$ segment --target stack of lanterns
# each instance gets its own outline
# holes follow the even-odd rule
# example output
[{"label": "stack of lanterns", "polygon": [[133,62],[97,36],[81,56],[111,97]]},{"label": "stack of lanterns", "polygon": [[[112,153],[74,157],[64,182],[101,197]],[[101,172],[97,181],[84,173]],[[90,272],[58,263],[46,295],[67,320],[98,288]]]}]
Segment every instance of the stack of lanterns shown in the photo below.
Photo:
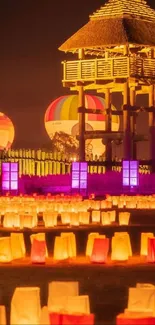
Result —
[{"label": "stack of lanterns", "polygon": [[129,288],[128,302],[128,306],[123,313],[117,316],[116,320],[116,324],[119,325],[124,325],[128,324],[133,325],[138,325],[142,324],[149,325],[155,324],[155,302],[154,304],[155,298],[155,288],[153,285],[149,284],[142,283],[138,283],[135,288]]},{"label": "stack of lanterns", "polygon": [[[86,325],[84,324],[94,325],[94,315],[90,313],[90,309],[89,296],[85,295],[83,296],[79,295],[79,286],[78,282],[50,282],[48,288],[48,295],[47,306],[44,306],[41,310],[40,295],[40,291],[39,287],[30,287],[16,288],[13,295],[11,303],[11,310],[10,325],[33,325],[31,324],[37,325],[41,324],[48,325],[63,325],[68,324],[72,325],[77,324]],[[1,306],[3,313],[3,325],[6,325],[5,307]]]}]

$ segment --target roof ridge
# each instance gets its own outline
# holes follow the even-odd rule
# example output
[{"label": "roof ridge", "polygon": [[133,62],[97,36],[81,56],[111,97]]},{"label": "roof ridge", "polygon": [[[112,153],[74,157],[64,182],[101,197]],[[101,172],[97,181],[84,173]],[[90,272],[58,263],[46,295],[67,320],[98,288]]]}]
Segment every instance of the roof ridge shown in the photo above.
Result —
[{"label": "roof ridge", "polygon": [[95,12],[91,15],[90,16],[90,20],[106,18],[117,17],[115,16],[120,17],[127,16],[144,19],[150,21],[155,20],[155,10],[150,7],[145,0],[109,0]]}]

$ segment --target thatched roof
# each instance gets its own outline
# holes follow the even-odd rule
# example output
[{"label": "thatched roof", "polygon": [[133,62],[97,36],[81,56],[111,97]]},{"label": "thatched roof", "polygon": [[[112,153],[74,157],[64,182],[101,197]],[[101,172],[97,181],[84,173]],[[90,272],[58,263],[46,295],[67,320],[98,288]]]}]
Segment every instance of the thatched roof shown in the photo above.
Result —
[{"label": "thatched roof", "polygon": [[155,10],[151,9],[144,0],[109,0],[106,4],[94,13],[90,18],[89,22],[85,25],[65,42],[59,49],[66,52],[70,51],[72,52],[76,51],[81,48],[88,49],[92,49],[103,48],[107,46],[111,46],[124,45],[128,43],[138,45],[155,46]]}]

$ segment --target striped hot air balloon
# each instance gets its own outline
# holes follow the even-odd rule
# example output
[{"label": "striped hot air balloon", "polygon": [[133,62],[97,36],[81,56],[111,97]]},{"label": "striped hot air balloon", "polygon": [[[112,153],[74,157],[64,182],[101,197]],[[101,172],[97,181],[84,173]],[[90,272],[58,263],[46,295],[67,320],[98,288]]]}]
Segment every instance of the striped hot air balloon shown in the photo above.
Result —
[{"label": "striped hot air balloon", "polygon": [[[64,132],[70,136],[76,139],[76,135],[78,135],[79,128],[78,123],[78,95],[65,95],[67,96],[62,96],[53,101],[46,110],[45,117],[44,121],[46,130],[52,140],[56,132]],[[86,130],[105,130],[105,118],[106,120],[105,111],[105,102],[103,98],[98,96],[89,95],[85,95],[85,106],[86,108],[103,110],[103,114],[86,114]],[[93,154],[101,155],[105,152],[105,147],[102,143],[102,139],[97,139],[93,140],[86,140],[86,146],[88,146]],[[119,127],[119,116],[112,116],[112,130],[117,131]],[[112,109],[115,110],[115,106],[112,106]]]},{"label": "striped hot air balloon", "polygon": [[13,142],[15,133],[14,131],[14,127],[12,122],[5,114],[0,112],[0,150],[8,150],[11,146]]}]

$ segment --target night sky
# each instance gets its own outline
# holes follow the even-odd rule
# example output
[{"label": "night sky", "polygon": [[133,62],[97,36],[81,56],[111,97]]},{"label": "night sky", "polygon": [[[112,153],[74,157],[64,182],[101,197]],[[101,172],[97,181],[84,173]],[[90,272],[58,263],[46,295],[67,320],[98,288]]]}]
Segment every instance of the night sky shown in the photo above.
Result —
[{"label": "night sky", "polygon": [[[50,141],[44,128],[44,117],[45,111],[50,102],[59,96],[70,92],[61,85],[62,70],[61,61],[66,59],[66,55],[58,50],[58,47],[68,38],[88,21],[88,16],[106,2],[103,0],[59,0],[55,1],[51,0],[1,0],[0,15],[0,107],[0,111],[6,113],[12,120],[15,127],[15,135],[14,148],[24,147],[29,148],[50,147]],[[115,95],[114,102],[118,108],[120,105],[120,99]],[[150,0],[149,3],[155,9],[154,0]],[[145,129],[146,118],[142,117],[144,130]]]}]

